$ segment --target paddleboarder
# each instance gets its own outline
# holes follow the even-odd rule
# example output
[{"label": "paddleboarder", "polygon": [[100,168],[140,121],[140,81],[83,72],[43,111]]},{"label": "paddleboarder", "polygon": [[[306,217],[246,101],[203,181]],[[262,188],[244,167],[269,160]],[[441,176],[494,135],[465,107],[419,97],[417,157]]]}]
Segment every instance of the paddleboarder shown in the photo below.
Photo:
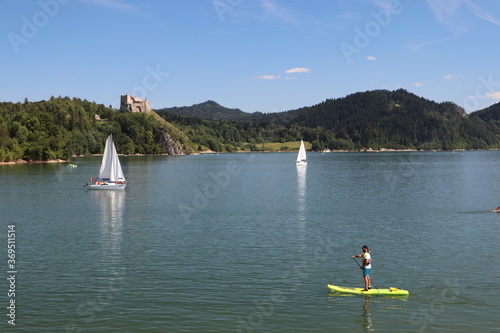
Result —
[{"label": "paddleboarder", "polygon": [[365,287],[362,291],[367,291],[372,288],[371,287],[370,273],[371,267],[371,260],[372,262],[371,255],[369,249],[367,245],[363,245],[362,249],[363,253],[363,254],[352,256],[353,260],[355,258],[362,258],[362,264],[359,268],[363,270],[363,276]]}]

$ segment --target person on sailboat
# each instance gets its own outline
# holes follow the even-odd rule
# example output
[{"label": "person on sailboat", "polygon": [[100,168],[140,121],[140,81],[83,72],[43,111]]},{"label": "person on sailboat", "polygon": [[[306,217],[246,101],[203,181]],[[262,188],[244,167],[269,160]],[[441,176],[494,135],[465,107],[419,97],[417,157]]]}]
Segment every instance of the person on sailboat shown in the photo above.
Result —
[{"label": "person on sailboat", "polygon": [[370,272],[371,268],[371,264],[372,258],[369,249],[367,245],[363,245],[362,249],[363,253],[358,255],[352,256],[353,260],[355,258],[362,258],[362,264],[359,268],[363,270],[363,276],[365,287],[362,291],[367,291],[372,288],[371,287]]}]

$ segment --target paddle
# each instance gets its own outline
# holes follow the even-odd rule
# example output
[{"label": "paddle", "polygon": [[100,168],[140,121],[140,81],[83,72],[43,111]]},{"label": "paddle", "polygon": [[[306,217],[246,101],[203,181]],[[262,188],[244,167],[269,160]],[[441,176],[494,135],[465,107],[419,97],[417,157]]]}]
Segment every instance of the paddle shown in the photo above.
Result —
[{"label": "paddle", "polygon": [[353,258],[353,259],[359,267],[360,269],[361,267],[361,265],[357,262],[356,258]]},{"label": "paddle", "polygon": [[[370,284],[371,284],[376,288],[380,295],[380,292],[377,286],[372,282],[371,277],[370,279]],[[363,268],[362,267],[357,261],[354,257],[353,259],[359,267],[359,268]]]}]

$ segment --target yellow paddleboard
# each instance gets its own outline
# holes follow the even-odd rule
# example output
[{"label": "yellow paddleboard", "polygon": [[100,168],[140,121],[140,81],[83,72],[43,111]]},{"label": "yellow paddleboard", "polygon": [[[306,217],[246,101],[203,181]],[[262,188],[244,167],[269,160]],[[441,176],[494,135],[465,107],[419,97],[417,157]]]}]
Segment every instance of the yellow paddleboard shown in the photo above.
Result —
[{"label": "yellow paddleboard", "polygon": [[409,291],[392,287],[388,288],[373,288],[363,292],[363,288],[357,288],[343,287],[327,284],[328,289],[333,292],[353,294],[368,295],[381,295],[404,296],[409,296]]}]

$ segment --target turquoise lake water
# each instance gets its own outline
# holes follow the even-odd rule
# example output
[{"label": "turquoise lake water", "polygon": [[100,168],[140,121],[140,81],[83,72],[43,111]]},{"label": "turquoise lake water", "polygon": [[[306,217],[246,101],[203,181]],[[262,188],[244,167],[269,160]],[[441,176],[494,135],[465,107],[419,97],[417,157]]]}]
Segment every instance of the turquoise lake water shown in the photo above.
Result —
[{"label": "turquoise lake water", "polygon": [[[82,186],[99,171],[100,157],[74,158],[77,168],[68,168],[68,164],[0,165],[1,267],[0,299],[2,311],[1,332],[486,332],[499,332],[498,249],[500,229],[500,214],[490,212],[500,204],[500,151],[463,152],[308,153],[308,167],[295,167],[295,153],[234,154],[183,156],[120,156],[128,184],[125,192],[87,191]],[[355,287],[363,287],[361,272],[351,256],[360,253],[363,244],[369,245],[373,256],[372,281],[376,288],[396,287],[410,290],[410,297],[381,297],[350,296],[328,293],[326,283]],[[8,297],[7,235],[9,225],[15,225],[16,265],[15,297]],[[9,301],[15,298],[15,327],[8,323]]]}]

